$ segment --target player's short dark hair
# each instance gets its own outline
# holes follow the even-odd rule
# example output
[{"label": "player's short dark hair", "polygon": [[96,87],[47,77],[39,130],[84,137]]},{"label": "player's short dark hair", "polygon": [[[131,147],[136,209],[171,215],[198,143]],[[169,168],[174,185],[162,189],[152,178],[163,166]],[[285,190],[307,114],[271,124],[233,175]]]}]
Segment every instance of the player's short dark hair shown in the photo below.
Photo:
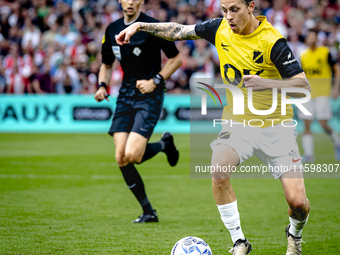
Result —
[{"label": "player's short dark hair", "polygon": [[248,7],[250,3],[251,2],[255,0],[242,0]]},{"label": "player's short dark hair", "polygon": [[[249,6],[249,4],[253,1],[255,0],[242,0],[243,3],[247,5],[245,6]],[[258,7],[256,5],[254,11],[254,12],[257,11],[258,11]]]}]

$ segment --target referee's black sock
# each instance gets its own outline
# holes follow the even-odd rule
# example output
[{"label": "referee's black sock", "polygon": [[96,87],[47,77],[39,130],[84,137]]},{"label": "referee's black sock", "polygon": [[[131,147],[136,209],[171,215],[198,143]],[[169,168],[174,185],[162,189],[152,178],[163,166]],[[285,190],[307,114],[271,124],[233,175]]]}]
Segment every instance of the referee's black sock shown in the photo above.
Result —
[{"label": "referee's black sock", "polygon": [[153,157],[160,152],[164,150],[165,146],[165,142],[162,140],[157,141],[159,142],[152,143],[148,143],[146,147],[146,149],[141,162],[139,163],[141,163]]},{"label": "referee's black sock", "polygon": [[145,214],[149,214],[153,212],[153,209],[147,197],[142,179],[134,165],[134,164],[130,163],[124,167],[120,167],[122,173],[126,183],[137,199],[141,205]]}]

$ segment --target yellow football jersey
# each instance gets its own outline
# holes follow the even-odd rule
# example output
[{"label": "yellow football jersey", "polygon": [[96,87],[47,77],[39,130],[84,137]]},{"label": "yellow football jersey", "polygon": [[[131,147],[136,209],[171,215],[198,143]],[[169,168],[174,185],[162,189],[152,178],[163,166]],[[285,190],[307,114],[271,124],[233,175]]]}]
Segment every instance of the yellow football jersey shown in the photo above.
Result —
[{"label": "yellow football jersey", "polygon": [[[269,119],[277,119],[273,124],[277,124],[284,120],[293,118],[293,109],[291,105],[287,105],[286,113],[285,117],[281,115],[281,94],[278,92],[278,104],[276,109],[271,115],[256,115],[251,112],[248,106],[248,89],[243,86],[243,75],[258,75],[263,78],[274,79],[290,78],[299,73],[303,72],[301,68],[288,47],[290,53],[284,52],[288,54],[281,57],[280,68],[284,69],[290,65],[294,65],[293,71],[290,66],[291,71],[287,73],[289,77],[283,77],[278,68],[279,64],[272,63],[272,48],[281,38],[285,45],[287,44],[285,38],[268,22],[264,16],[255,17],[261,22],[258,28],[251,35],[242,35],[234,34],[225,18],[208,21],[199,26],[195,29],[197,34],[202,37],[215,44],[219,57],[221,74],[225,84],[230,84],[238,87],[242,90],[244,97],[244,115],[233,115],[233,98],[231,92],[227,89],[226,96],[228,105],[224,107],[222,118],[243,123],[255,119],[264,121],[263,127],[267,127],[272,125],[272,121],[265,121]],[[269,110],[272,106],[272,90],[265,90],[261,91],[253,91],[252,101],[253,105],[256,110]],[[215,32],[214,37],[212,37],[213,23],[217,23],[218,27]],[[253,126],[261,126],[255,122],[252,122]]]},{"label": "yellow football jersey", "polygon": [[311,86],[311,91],[312,89],[311,96],[313,98],[323,96],[330,96],[331,92],[332,84],[332,68],[329,62],[329,52],[328,48],[323,46],[318,46],[313,52],[310,48],[304,51],[301,55],[301,65],[308,79]]}]

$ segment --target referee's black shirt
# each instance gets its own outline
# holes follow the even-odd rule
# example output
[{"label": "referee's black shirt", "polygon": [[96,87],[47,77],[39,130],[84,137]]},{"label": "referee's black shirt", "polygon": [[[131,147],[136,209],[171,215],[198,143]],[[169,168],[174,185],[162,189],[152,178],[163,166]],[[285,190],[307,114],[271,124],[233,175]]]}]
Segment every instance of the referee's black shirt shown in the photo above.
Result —
[{"label": "referee's black shirt", "polygon": [[[161,70],[161,51],[162,49],[168,58],[173,58],[179,53],[174,43],[170,42],[140,31],[130,38],[130,44],[121,46],[116,43],[115,36],[131,24],[125,25],[124,18],[122,18],[108,25],[102,45],[102,62],[109,65],[112,64],[117,57],[120,61],[124,74],[122,85],[119,92],[121,97],[146,96],[146,97],[155,96],[162,96],[163,87],[158,87],[151,93],[142,95],[136,87],[136,80],[140,80],[144,79],[149,80]],[[146,22],[150,23],[159,22],[158,20],[150,17],[143,13],[141,13],[135,22]]]}]

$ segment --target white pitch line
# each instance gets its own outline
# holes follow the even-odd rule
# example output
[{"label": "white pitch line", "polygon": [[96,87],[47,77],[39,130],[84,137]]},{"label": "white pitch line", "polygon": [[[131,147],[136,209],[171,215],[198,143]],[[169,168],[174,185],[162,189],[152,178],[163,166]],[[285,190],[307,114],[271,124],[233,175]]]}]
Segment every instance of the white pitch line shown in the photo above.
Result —
[{"label": "white pitch line", "polygon": [[[27,167],[28,166],[47,167],[52,167],[69,166],[73,166],[75,162],[67,162],[57,161],[59,162],[51,161],[16,161],[10,160],[12,161],[7,160],[9,161],[2,161],[6,163],[6,164],[18,166],[23,166]],[[115,167],[119,165],[115,162],[89,162],[91,163],[85,162],[86,163],[82,162],[81,163],[77,163],[78,166],[87,165],[85,166],[92,167]],[[160,168],[160,163],[158,162],[147,162],[147,164],[140,166],[142,167],[155,168]],[[179,166],[184,168],[185,167],[190,167],[190,163],[181,163]]]},{"label": "white pitch line", "polygon": [[[123,180],[123,179],[122,175],[89,175],[91,176],[83,175],[50,175],[28,174],[24,175],[20,174],[0,174],[0,179],[85,179],[89,177],[90,178],[94,180]],[[144,179],[187,179],[191,177],[188,175],[142,175],[143,180]]]},{"label": "white pitch line", "polygon": [[24,157],[35,156],[68,156],[72,155],[81,156],[93,156],[93,152],[88,152],[70,151],[62,152],[56,151],[30,150],[32,151],[22,150],[0,150],[0,156],[3,157],[15,157],[20,156]]}]

